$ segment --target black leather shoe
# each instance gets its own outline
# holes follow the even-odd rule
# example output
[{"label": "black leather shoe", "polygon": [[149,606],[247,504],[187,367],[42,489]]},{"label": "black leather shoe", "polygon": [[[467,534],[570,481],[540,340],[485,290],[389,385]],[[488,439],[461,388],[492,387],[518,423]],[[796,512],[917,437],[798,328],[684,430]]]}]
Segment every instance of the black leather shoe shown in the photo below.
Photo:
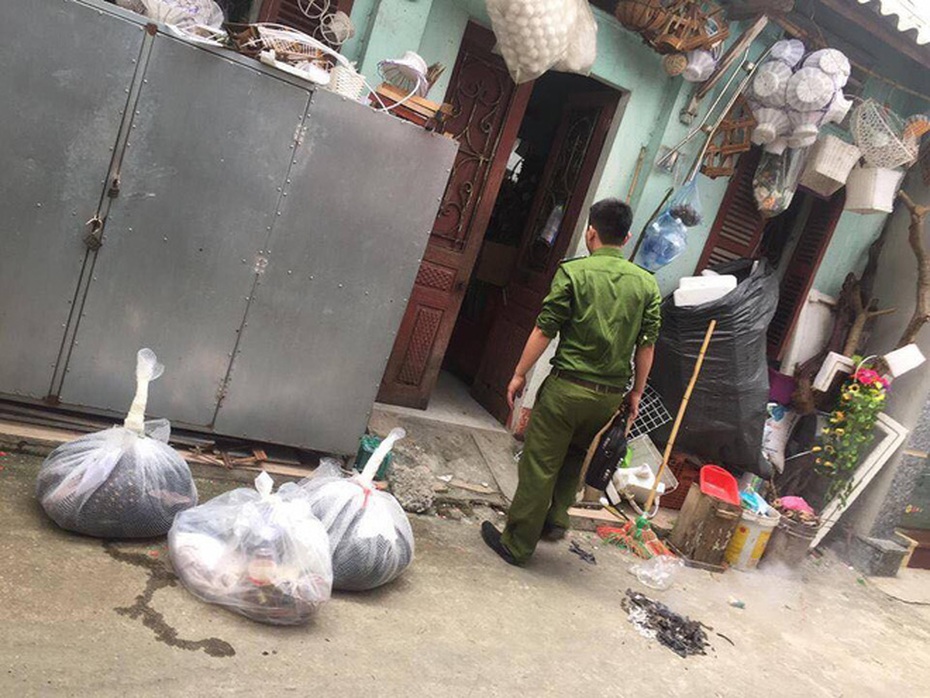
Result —
[{"label": "black leather shoe", "polygon": [[565,538],[567,533],[567,529],[563,527],[546,523],[543,528],[540,538],[544,541],[549,542],[558,542]]},{"label": "black leather shoe", "polygon": [[501,533],[490,521],[483,521],[481,528],[481,533],[485,544],[501,557],[504,561],[511,565],[518,566],[522,566],[504,546],[501,541]]}]

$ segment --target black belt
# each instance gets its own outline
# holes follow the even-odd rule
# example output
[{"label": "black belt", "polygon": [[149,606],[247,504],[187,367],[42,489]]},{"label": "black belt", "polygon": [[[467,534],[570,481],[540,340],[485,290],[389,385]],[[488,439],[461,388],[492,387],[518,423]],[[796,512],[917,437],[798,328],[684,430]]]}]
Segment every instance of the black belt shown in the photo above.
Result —
[{"label": "black belt", "polygon": [[582,387],[592,390],[597,393],[602,394],[621,394],[626,392],[626,387],[621,387],[611,386],[581,379],[570,373],[560,369],[556,368],[551,370],[550,375]]}]

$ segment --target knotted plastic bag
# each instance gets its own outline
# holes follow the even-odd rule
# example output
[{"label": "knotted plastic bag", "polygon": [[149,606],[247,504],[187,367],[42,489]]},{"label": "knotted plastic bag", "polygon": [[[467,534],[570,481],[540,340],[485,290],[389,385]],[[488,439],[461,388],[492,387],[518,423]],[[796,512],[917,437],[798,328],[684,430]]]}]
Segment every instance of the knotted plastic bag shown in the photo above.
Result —
[{"label": "knotted plastic bag", "polygon": [[334,589],[358,591],[372,589],[390,582],[400,575],[412,561],[414,553],[414,540],[409,521],[401,506],[391,494],[374,489],[372,480],[381,462],[396,441],[406,435],[402,429],[394,429],[378,447],[359,476],[344,478],[338,473],[338,466],[324,465],[328,470],[302,482],[301,487],[308,493],[314,513],[324,524],[329,534],[333,563]]},{"label": "knotted plastic bag", "polygon": [[668,212],[675,218],[681,221],[684,226],[689,228],[699,225],[703,219],[703,209],[696,179],[692,180],[684,184],[675,194],[669,203]]},{"label": "knotted plastic bag", "polygon": [[149,382],[158,378],[164,369],[150,348],[138,351],[136,372],[137,392],[123,425],[87,435],[57,447],[42,464],[37,481],[37,496],[47,514],[62,528],[93,536],[107,538],[143,538],[164,535],[169,529],[176,514],[197,504],[197,492],[188,465],[168,444],[170,425],[167,420],[143,421]]},{"label": "knotted plastic bag", "polygon": [[[498,44],[512,78],[517,84],[535,79],[567,57],[570,44],[576,32],[576,21],[578,16],[579,0],[487,0],[487,9]],[[588,61],[585,56],[580,57],[574,52],[569,62],[581,64]]]},{"label": "knotted plastic bag", "polygon": [[169,551],[174,570],[188,590],[203,601],[224,606],[256,621],[279,625],[294,625],[307,622],[319,606],[330,598],[333,578],[328,536],[322,523],[313,516],[307,494],[294,483],[286,483],[274,494],[272,477],[263,472],[255,479],[255,488],[240,488],[226,493],[179,515],[169,533]]}]

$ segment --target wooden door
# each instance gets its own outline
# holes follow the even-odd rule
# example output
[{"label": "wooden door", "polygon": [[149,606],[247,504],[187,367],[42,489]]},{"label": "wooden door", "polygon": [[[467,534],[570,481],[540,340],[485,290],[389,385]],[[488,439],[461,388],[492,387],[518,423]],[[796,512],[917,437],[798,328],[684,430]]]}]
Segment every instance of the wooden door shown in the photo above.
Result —
[{"label": "wooden door", "polygon": [[758,211],[753,192],[753,178],[761,156],[761,147],[742,155],[719,208],[717,216],[709,234],[695,272],[699,273],[705,269],[742,258],[750,258],[755,256],[761,242],[766,222]]},{"label": "wooden door", "polygon": [[[522,238],[521,247],[514,279],[507,287],[504,307],[495,320],[472,391],[475,398],[500,421],[506,422],[510,412],[506,398],[506,389],[557,268],[565,256],[578,220],[619,99],[619,92],[606,91],[573,95],[567,100]],[[557,230],[554,239],[546,240],[542,232],[555,220],[552,213],[561,207],[561,220],[549,230]]]},{"label": "wooden door", "polygon": [[845,190],[841,189],[828,200],[815,198],[780,284],[778,305],[768,328],[768,357],[773,360],[781,359],[807,298],[824,255],[829,245],[845,204]]},{"label": "wooden door", "polygon": [[466,30],[445,100],[453,105],[453,115],[446,127],[459,142],[459,150],[397,338],[383,378],[378,400],[383,402],[420,408],[426,407],[440,370],[442,361],[485,231],[532,88],[532,83],[516,86],[510,78],[503,60],[492,53],[495,36],[489,31],[471,23]]}]

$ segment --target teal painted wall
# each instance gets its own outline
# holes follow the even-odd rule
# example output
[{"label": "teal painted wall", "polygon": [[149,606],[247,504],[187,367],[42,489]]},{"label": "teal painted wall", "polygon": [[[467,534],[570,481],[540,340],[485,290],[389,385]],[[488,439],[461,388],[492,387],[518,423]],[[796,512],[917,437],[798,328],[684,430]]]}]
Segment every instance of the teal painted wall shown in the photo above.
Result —
[{"label": "teal painted wall", "polygon": [[[627,198],[640,150],[646,147],[646,157],[631,202],[634,208],[634,234],[638,235],[669,187],[675,186],[700,147],[700,138],[694,140],[683,156],[681,169],[676,178],[652,167],[661,146],[674,146],[689,130],[677,118],[690,96],[692,87],[679,78],[669,78],[661,67],[661,57],[642,43],[639,36],[622,28],[611,16],[595,9],[598,26],[598,56],[591,76],[628,94],[621,108],[620,121],[609,144],[590,200],[611,196]],[[356,62],[372,84],[378,83],[377,64],[381,59],[400,56],[407,50],[416,50],[430,63],[439,61],[448,67],[430,96],[438,100],[446,91],[466,25],[471,20],[490,27],[484,0],[355,0],[352,16],[358,31],[343,51]],[[884,225],[885,215],[844,214],[813,284],[816,289],[832,295],[837,293],[847,273],[862,270],[867,249]],[[705,218],[701,225],[689,230],[687,251],[656,275],[664,294],[674,289],[679,277],[693,273],[729,180],[725,178],[714,180],[698,175]],[[878,81],[870,80],[863,93],[886,102],[905,116],[927,107]],[[779,29],[769,28],[752,49],[757,54],[777,37]],[[706,110],[715,95],[710,95],[701,107]],[[739,27],[732,28],[731,41],[739,34]],[[583,252],[579,235],[578,248],[572,253]]]}]

